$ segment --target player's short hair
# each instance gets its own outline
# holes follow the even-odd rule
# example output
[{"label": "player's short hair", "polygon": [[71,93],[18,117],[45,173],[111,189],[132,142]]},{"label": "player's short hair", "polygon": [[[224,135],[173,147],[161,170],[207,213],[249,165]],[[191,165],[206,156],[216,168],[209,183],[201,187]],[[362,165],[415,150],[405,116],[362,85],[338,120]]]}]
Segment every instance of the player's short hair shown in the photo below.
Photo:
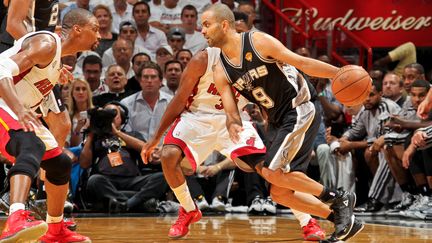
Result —
[{"label": "player's short hair", "polygon": [[214,13],[214,16],[218,22],[221,22],[225,20],[229,22],[230,27],[235,28],[235,18],[233,13],[230,8],[226,5],[221,3],[217,3],[212,5],[205,9],[205,11],[210,11]]},{"label": "player's short hair", "polygon": [[79,8],[75,9],[73,9],[66,13],[63,19],[62,24],[62,30],[69,31],[75,25],[83,26],[89,23],[89,21],[94,15],[89,11],[85,9]]}]

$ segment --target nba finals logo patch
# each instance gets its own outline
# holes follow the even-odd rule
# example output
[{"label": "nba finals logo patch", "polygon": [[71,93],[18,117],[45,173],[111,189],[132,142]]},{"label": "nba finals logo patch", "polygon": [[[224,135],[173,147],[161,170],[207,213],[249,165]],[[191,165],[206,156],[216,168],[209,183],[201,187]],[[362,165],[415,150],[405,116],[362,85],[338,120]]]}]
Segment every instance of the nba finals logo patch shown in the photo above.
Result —
[{"label": "nba finals logo patch", "polygon": [[247,52],[245,56],[245,59],[250,62],[252,61],[252,53],[251,52]]}]

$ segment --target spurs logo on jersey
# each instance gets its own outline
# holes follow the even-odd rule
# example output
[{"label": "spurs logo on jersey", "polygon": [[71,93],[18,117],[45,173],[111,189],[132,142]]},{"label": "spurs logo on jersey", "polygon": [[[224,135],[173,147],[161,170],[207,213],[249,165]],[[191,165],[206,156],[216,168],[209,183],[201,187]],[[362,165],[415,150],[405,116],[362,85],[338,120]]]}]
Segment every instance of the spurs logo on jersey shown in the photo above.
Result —
[{"label": "spurs logo on jersey", "polygon": [[286,63],[282,63],[274,59],[270,59],[262,56],[258,53],[251,40],[251,33],[242,33],[242,40],[241,55],[245,57],[241,59],[241,63],[237,65],[232,64],[228,58],[221,52],[220,59],[226,75],[231,85],[235,88],[247,99],[267,109],[270,122],[280,122],[283,115],[287,111],[297,107],[309,101],[314,94],[311,95],[311,86],[296,68]]},{"label": "spurs logo on jersey", "polygon": [[268,73],[267,66],[263,65],[256,68],[254,68],[250,70],[244,74],[239,78],[236,81],[233,85],[236,89],[240,91],[244,89],[248,91],[252,91],[254,89],[253,82],[254,80],[268,75]]},{"label": "spurs logo on jersey", "polygon": [[[210,48],[206,48],[208,55],[208,61],[206,73],[201,77],[197,85],[193,90],[191,95],[188,101],[187,110],[192,112],[205,113],[223,113],[223,107],[221,98],[219,94],[213,81],[213,73],[212,68],[216,63],[219,58],[220,50],[219,48],[212,48],[208,47]],[[234,90],[235,97],[238,99],[238,107],[243,107],[247,104],[247,100],[241,96],[241,95],[238,91]]]},{"label": "spurs logo on jersey", "polygon": [[49,34],[55,38],[57,44],[57,48],[55,56],[51,63],[45,67],[41,68],[35,66],[28,70],[21,70],[20,74],[14,77],[15,86],[24,105],[28,107],[34,108],[40,104],[51,91],[58,80],[60,76],[61,64],[61,43],[60,39],[57,35],[47,31],[38,31],[40,32],[29,33],[18,40],[13,47],[0,54],[0,58],[3,56],[9,57],[17,53],[21,50],[22,44],[25,39],[31,36],[39,34]]}]

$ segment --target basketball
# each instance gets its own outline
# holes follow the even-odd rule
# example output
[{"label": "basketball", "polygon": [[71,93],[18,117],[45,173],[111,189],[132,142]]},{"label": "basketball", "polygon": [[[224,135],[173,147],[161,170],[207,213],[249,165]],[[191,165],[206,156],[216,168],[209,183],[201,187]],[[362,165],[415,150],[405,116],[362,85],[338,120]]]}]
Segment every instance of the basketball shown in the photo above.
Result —
[{"label": "basketball", "polygon": [[372,86],[372,82],[370,77],[367,71],[360,66],[354,65],[348,65],[341,68],[336,74],[333,80],[332,85],[332,89],[333,93],[338,101],[347,106],[353,106],[362,104],[365,101],[369,94]]}]

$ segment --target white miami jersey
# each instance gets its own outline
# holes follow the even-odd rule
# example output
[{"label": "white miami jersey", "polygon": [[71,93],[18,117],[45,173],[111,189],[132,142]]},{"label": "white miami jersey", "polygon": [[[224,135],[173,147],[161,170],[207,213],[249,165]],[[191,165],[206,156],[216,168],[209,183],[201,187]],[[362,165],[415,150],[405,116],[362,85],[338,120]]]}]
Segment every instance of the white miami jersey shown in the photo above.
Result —
[{"label": "white miami jersey", "polygon": [[[197,84],[194,88],[189,98],[188,103],[186,107],[186,112],[199,113],[215,114],[216,113],[224,114],[224,108],[222,104],[222,100],[214,82],[213,75],[213,69],[215,65],[219,62],[220,58],[220,48],[208,47],[206,49],[208,56],[208,62],[206,71]],[[238,106],[241,110],[247,103],[247,100],[242,96],[237,91],[233,89],[236,98],[238,102]]]},{"label": "white miami jersey", "polygon": [[45,31],[39,31],[37,32],[29,33],[17,40],[14,46],[0,54],[0,58],[5,56],[9,57],[21,51],[22,44],[26,38],[40,34],[49,34],[55,38],[57,46],[55,57],[53,59],[46,67],[42,68],[35,66],[28,70],[20,70],[20,74],[13,77],[13,80],[18,94],[24,106],[35,109],[44,101],[48,100],[54,86],[60,78],[60,71],[62,67],[61,62],[61,41],[59,36],[51,32]]}]

